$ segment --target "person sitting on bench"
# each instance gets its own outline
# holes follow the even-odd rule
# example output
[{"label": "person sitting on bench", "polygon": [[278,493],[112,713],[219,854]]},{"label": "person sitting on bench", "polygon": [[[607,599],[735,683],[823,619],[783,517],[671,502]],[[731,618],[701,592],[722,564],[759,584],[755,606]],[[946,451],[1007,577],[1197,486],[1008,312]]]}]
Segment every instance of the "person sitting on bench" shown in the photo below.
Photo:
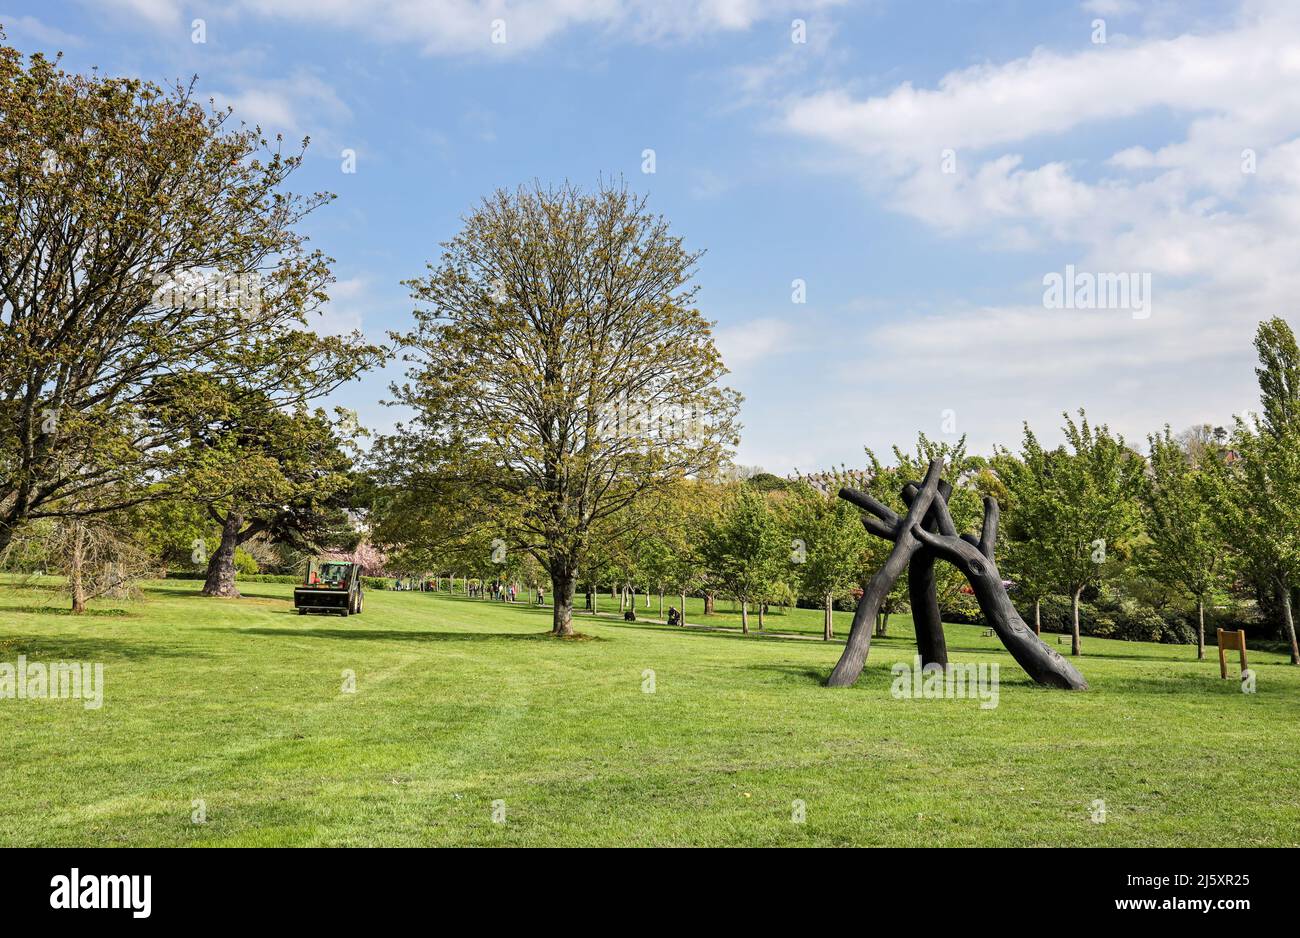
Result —
[{"label": "person sitting on bench", "polygon": [[671,626],[676,626],[681,624],[681,615],[675,607],[670,606],[667,615],[667,624]]}]

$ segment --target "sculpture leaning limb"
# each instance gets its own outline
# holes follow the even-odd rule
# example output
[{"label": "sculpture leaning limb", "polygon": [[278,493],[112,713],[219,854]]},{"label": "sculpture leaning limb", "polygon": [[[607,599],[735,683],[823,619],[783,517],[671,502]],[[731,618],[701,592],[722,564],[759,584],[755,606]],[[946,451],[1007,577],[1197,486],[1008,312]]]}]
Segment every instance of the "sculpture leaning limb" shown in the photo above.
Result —
[{"label": "sculpture leaning limb", "polygon": [[[1081,674],[1057,652],[1036,636],[1025,624],[1011,602],[992,556],[996,538],[998,511],[995,499],[986,498],[984,524],[978,541],[973,545],[966,537],[928,531],[922,524],[913,523],[912,534],[934,553],[958,567],[970,582],[984,616],[1018,664],[1038,683],[1065,689],[1084,690],[1089,686]],[[939,532],[953,529],[946,502],[935,500],[933,509],[939,517]]]},{"label": "sculpture leaning limb", "polygon": [[[937,496],[942,459],[931,460],[924,482],[913,500],[905,517],[901,519],[890,509],[864,493],[842,488],[840,496],[874,514],[888,525],[893,518],[898,523],[890,526],[895,534],[893,548],[885,563],[869,581],[858,604],[844,652],[827,681],[829,687],[851,686],[860,675],[870,647],[871,633],[877,613],[891,589],[921,545],[915,534]],[[865,524],[874,519],[863,519]]]}]

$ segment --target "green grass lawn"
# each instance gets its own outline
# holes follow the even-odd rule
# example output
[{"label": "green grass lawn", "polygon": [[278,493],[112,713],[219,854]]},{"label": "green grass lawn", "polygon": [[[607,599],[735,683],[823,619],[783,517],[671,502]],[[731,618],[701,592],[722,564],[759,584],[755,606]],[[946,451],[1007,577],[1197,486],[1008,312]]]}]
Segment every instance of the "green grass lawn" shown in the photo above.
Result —
[{"label": "green grass lawn", "polygon": [[[349,619],[294,616],[288,586],[249,583],[241,601],[203,599],[192,581],[150,584],[143,602],[103,606],[75,619],[54,590],[0,588],[0,662],[78,660],[104,663],[105,696],[99,711],[72,700],[0,700],[0,845],[1300,845],[1300,672],[1278,654],[1252,653],[1259,691],[1251,696],[1188,648],[1087,639],[1080,666],[1093,689],[1074,694],[1037,688],[978,626],[948,626],[954,660],[1001,663],[1000,706],[986,711],[974,700],[895,700],[889,666],[914,654],[908,619],[896,616],[856,688],[832,691],[819,684],[840,654],[840,644],[580,618],[587,641],[550,640],[548,611],[431,594],[368,591],[365,615]],[[797,620],[819,631],[818,611],[769,619],[771,630]],[[1106,823],[1089,820],[1093,799],[1106,802]],[[206,803],[206,823],[192,823],[193,799]],[[356,672],[356,693],[342,693],[344,670]],[[796,798],[806,805],[805,823],[791,821]],[[646,669],[654,670],[655,693],[642,692]],[[493,802],[504,802],[505,823],[493,823]]]}]

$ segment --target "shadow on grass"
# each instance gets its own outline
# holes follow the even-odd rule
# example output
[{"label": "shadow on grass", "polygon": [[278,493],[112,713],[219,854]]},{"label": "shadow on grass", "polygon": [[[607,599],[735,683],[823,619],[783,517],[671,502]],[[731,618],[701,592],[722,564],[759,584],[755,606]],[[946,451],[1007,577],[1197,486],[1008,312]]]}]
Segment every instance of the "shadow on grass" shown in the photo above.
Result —
[{"label": "shadow on grass", "polygon": [[75,660],[92,661],[102,659],[203,658],[207,655],[186,647],[165,644],[155,641],[132,643],[103,638],[92,638],[68,636],[46,636],[9,635],[0,637],[0,660],[11,661],[21,654],[32,660]]},{"label": "shadow on grass", "polygon": [[[1048,646],[1054,648],[1068,661],[1084,669],[1089,661],[1140,662],[1154,662],[1172,665],[1208,665],[1212,660],[1217,672],[1217,659],[1211,655],[1199,662],[1196,658],[1194,646],[1171,646],[1191,649],[1190,655],[1184,656],[1171,655],[1167,656],[1124,650],[1099,652],[1085,648],[1080,656],[1070,655],[1068,643],[1060,647],[1049,641]],[[981,654],[989,651],[1006,652],[1005,648],[999,641],[985,646],[955,645],[950,642],[947,649],[951,652]]]},{"label": "shadow on grass", "polygon": [[[510,641],[560,642],[573,641],[605,641],[605,639],[580,634],[570,639],[558,639],[549,632],[511,633],[450,631],[441,632],[429,631],[313,628],[301,629],[248,628],[232,630],[239,634],[294,638],[298,637],[379,641],[418,642],[477,642]],[[225,629],[209,629],[213,631],[232,631]]]},{"label": "shadow on grass", "polygon": [[747,665],[744,670],[774,672],[795,679],[794,683],[800,683],[812,686],[825,686],[825,683],[831,672],[831,668],[821,669],[788,665],[772,665]]},{"label": "shadow on grass", "polygon": [[196,598],[216,603],[230,603],[237,604],[242,600],[267,600],[292,605],[293,601],[292,595],[288,596],[281,594],[241,589],[239,598],[232,598],[204,596],[197,590],[191,595]]},{"label": "shadow on grass", "polygon": [[807,638],[789,633],[779,634],[752,629],[748,635],[740,632],[738,627],[698,625],[692,624],[682,627],[643,621],[629,622],[614,618],[593,618],[589,615],[574,616],[575,627],[581,622],[591,622],[613,628],[648,631],[701,638],[711,637],[731,640],[780,644],[792,643],[810,647],[842,648],[844,640],[837,638],[825,643],[810,633]]},{"label": "shadow on grass", "polygon": [[65,593],[67,589],[66,583],[52,581],[47,578],[43,578],[39,580],[24,581],[20,579],[12,579],[6,580],[0,575],[0,586],[12,592],[44,592]]},{"label": "shadow on grass", "polygon": [[[541,605],[524,600],[511,603],[494,600],[486,600],[460,595],[449,595],[445,593],[430,593],[426,595],[432,598],[485,608],[495,607],[516,612],[528,612],[542,614],[550,618],[553,614],[553,608],[551,604]],[[386,591],[372,591],[369,595],[383,595]],[[575,608],[574,612],[575,616],[581,614],[583,610]]]}]

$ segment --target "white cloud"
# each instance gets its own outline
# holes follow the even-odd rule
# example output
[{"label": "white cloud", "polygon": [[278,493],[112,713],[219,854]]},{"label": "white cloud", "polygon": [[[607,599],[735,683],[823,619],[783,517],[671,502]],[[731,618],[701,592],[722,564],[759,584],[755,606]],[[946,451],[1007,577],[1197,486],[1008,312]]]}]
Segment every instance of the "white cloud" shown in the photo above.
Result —
[{"label": "white cloud", "polygon": [[237,80],[237,86],[234,90],[216,92],[212,95],[218,106],[232,106],[234,118],[250,125],[259,125],[268,134],[283,133],[288,138],[320,134],[323,129],[333,129],[351,118],[351,111],[330,85],[312,72],[299,70],[284,78],[263,80],[246,77]]},{"label": "white cloud", "polygon": [[140,21],[155,29],[171,29],[178,28],[182,22],[181,5],[178,0],[93,0],[93,7],[98,11],[107,11],[116,16],[129,20]]},{"label": "white cloud", "polygon": [[[243,8],[260,16],[294,20],[362,32],[385,42],[416,43],[426,54],[453,55],[512,54],[533,49],[572,29],[597,29],[612,38],[635,42],[688,40],[712,33],[747,30],[758,22],[786,16],[800,16],[843,0],[812,0],[801,5],[780,0],[556,0],[380,0],[363,4],[350,0],[243,0]],[[493,23],[503,21],[505,43],[493,43]]]},{"label": "white cloud", "polygon": [[[1072,264],[1085,271],[1151,273],[1154,296],[1151,319],[1134,321],[1126,312],[1046,310],[1037,304],[1038,278],[1007,283],[1007,301],[980,309],[955,307],[875,324],[864,338],[869,349],[881,349],[875,376],[843,371],[841,381],[860,390],[914,388],[918,375],[934,384],[899,404],[888,418],[928,429],[942,406],[959,410],[987,442],[1014,443],[1023,416],[1041,428],[1057,427],[1060,410],[1082,405],[1138,438],[1165,421],[1224,420],[1252,396],[1251,341],[1256,321],[1276,315],[1295,316],[1300,277],[1293,259],[1300,253],[1300,9],[1277,2],[1247,2],[1233,23],[1216,31],[1165,38],[1123,39],[1069,53],[1038,49],[1019,59],[953,71],[928,89],[905,82],[882,94],[861,98],[842,86],[789,97],[779,108],[784,131],[825,145],[870,194],[943,234],[965,236],[984,248],[1053,258],[1044,273]],[[1157,115],[1164,135],[1173,119],[1175,140],[1152,147],[1142,118]],[[1110,157],[1090,162],[1078,156],[1114,142]],[[956,173],[942,172],[943,150],[956,151]],[[1256,155],[1257,173],[1242,172],[1247,148]]]},{"label": "white cloud", "polygon": [[750,367],[765,359],[788,349],[793,335],[793,327],[787,322],[772,318],[760,318],[743,323],[722,327],[715,330],[714,339],[727,367],[735,371]]},{"label": "white cloud", "polygon": [[329,287],[329,302],[322,307],[317,316],[308,320],[313,332],[323,335],[344,335],[355,331],[364,332],[364,313],[367,303],[368,282],[362,276],[338,280]]},{"label": "white cloud", "polygon": [[1084,11],[1104,16],[1111,15],[1115,16],[1132,14],[1140,11],[1141,7],[1135,0],[1086,0],[1080,5]]},{"label": "white cloud", "polygon": [[721,197],[733,189],[738,181],[732,176],[722,174],[707,168],[702,168],[691,171],[692,181],[688,191],[692,198],[703,201],[713,200]]},{"label": "white cloud", "polygon": [[10,37],[25,37],[50,47],[59,49],[83,45],[83,40],[79,37],[47,24],[32,16],[17,16],[0,12],[0,23]]}]

